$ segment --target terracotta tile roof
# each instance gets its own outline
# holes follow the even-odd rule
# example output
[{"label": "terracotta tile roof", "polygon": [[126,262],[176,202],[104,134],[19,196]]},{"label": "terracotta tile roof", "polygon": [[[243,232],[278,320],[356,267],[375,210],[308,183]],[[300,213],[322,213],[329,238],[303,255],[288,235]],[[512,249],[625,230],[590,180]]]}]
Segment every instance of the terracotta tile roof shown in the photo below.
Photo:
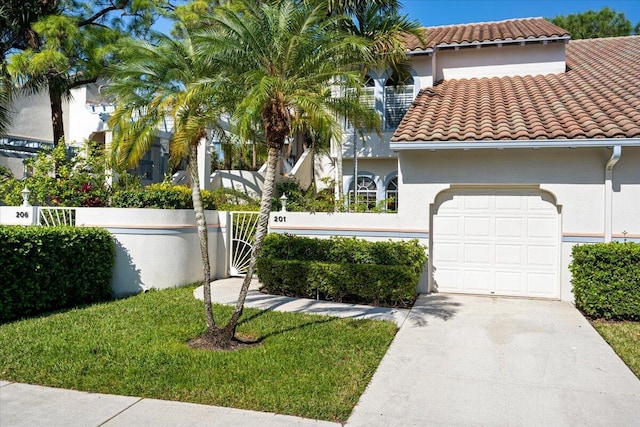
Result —
[{"label": "terracotta tile roof", "polygon": [[480,23],[424,28],[423,44],[415,36],[408,36],[406,42],[409,51],[433,49],[437,46],[462,45],[472,43],[510,41],[520,41],[544,38],[565,38],[570,35],[567,31],[541,18],[529,18],[525,19],[517,19],[495,22]]},{"label": "terracotta tile roof", "polygon": [[562,74],[513,77],[449,80],[434,87],[421,90],[393,136],[392,142],[469,141],[490,140],[569,139],[613,138],[640,138],[640,36],[570,41],[566,53],[568,71]]}]

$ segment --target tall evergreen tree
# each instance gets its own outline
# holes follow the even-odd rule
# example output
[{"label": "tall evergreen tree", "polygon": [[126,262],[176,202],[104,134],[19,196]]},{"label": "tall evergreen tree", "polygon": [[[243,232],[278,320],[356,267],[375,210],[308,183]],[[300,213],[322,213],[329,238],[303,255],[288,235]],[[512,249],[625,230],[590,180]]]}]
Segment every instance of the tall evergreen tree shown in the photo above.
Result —
[{"label": "tall evergreen tree", "polygon": [[119,1],[103,0],[80,1],[76,0],[37,0],[25,2],[17,0],[10,0],[6,4],[6,19],[17,24],[13,33],[8,32],[2,36],[4,54],[14,52],[8,60],[8,70],[23,92],[27,94],[46,92],[49,96],[54,145],[64,139],[63,101],[69,98],[73,88],[97,81],[108,63],[116,58],[115,44],[122,38],[146,35],[152,24],[162,11],[173,8],[167,0],[123,0]]},{"label": "tall evergreen tree", "polygon": [[[610,37],[627,36],[632,34],[632,24],[626,17],[624,13],[615,11],[607,7],[605,7],[599,11],[587,10],[586,12],[566,15],[560,15],[548,20],[554,24],[568,31],[573,39],[584,39]],[[640,21],[635,28],[636,34],[640,28]]]}]

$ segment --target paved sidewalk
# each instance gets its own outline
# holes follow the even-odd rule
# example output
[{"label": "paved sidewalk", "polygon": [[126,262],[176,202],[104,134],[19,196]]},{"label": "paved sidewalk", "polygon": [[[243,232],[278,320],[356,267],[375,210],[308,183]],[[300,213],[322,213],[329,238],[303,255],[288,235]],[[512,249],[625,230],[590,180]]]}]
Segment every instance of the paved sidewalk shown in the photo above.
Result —
[{"label": "paved sidewalk", "polygon": [[246,426],[279,427],[297,426],[304,427],[338,427],[339,424],[268,413],[179,402],[91,393],[14,383],[0,382],[0,427],[74,427],[103,426],[111,427],[122,426],[150,427],[199,426]]},{"label": "paved sidewalk", "polygon": [[[420,297],[412,310],[397,310],[263,295],[257,291],[257,283],[253,283],[246,306],[285,311],[301,311],[345,317],[360,317],[393,320],[401,327],[375,374],[348,421],[346,426],[437,426],[446,425],[469,426],[640,426],[640,382],[575,308],[564,302],[439,294]],[[340,426],[333,423],[267,413],[178,402],[89,393],[0,381],[0,427],[37,426]],[[213,282],[213,301],[223,303],[234,303],[240,286],[240,278]]]},{"label": "paved sidewalk", "polygon": [[[391,321],[401,326],[410,313],[410,309],[400,309],[362,305],[337,303],[328,301],[270,295],[264,294],[258,291],[259,285],[258,279],[254,278],[251,283],[244,306],[258,309],[291,312],[301,312],[338,317],[348,317]],[[212,282],[212,302],[232,305],[236,303],[243,278],[230,278]],[[203,290],[201,286],[193,292],[196,298],[203,300]]]}]

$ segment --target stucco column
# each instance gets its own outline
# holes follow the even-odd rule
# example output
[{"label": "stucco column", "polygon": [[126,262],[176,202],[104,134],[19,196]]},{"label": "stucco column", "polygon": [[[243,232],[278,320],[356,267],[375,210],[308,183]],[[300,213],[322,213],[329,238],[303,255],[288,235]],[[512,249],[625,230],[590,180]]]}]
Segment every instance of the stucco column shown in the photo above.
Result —
[{"label": "stucco column", "polygon": [[605,189],[605,202],[604,225],[604,242],[611,242],[612,238],[613,203],[613,186],[612,182],[613,174],[613,168],[620,159],[622,147],[618,145],[613,147],[612,155],[605,167],[605,181],[604,185]]},{"label": "stucco column", "polygon": [[211,188],[210,178],[211,158],[211,154],[209,148],[209,143],[207,138],[202,138],[198,147],[197,157],[198,163],[198,172],[200,183],[201,190],[202,189],[210,190]]}]

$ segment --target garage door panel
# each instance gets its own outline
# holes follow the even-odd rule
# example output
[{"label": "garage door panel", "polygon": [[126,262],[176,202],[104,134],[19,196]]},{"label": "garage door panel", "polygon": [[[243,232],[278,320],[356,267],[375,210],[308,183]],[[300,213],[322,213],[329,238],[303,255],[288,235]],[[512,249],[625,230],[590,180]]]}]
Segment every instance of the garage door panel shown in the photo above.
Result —
[{"label": "garage door panel", "polygon": [[456,238],[460,235],[461,229],[459,226],[460,219],[456,216],[439,215],[434,218],[434,228],[438,228],[440,231],[440,236],[443,237],[452,236]]},{"label": "garage door panel", "polygon": [[523,238],[526,234],[526,223],[524,223],[523,219],[518,217],[499,217],[495,219],[495,233],[496,237],[518,237]]},{"label": "garage door panel", "polygon": [[531,296],[548,297],[550,295],[554,295],[553,297],[557,296],[557,292],[556,275],[551,273],[528,273],[527,278],[528,288],[527,286],[526,293]]},{"label": "garage door panel", "polygon": [[484,243],[486,244],[464,244],[464,260],[465,264],[471,264],[478,263],[485,264],[490,262],[491,256],[491,245]]},{"label": "garage door panel", "polygon": [[471,213],[486,212],[491,211],[492,199],[487,197],[475,197],[473,198],[463,198],[463,203],[459,203],[458,206],[463,206],[466,211]]},{"label": "garage door panel", "polygon": [[546,267],[550,269],[554,269],[557,264],[557,254],[554,246],[548,245],[544,246],[536,245],[537,246],[531,245],[527,247],[527,259],[526,263],[531,266],[537,266]]},{"label": "garage door panel", "polygon": [[462,278],[461,271],[456,268],[452,269],[449,269],[445,267],[439,267],[435,273],[436,280],[436,284],[442,283],[447,285],[448,292],[461,292],[464,290],[462,284]]},{"label": "garage door panel", "polygon": [[526,260],[523,255],[524,251],[523,245],[519,244],[495,244],[495,265],[499,267],[499,266],[503,265],[521,267]]},{"label": "garage door panel", "polygon": [[522,294],[524,289],[526,276],[524,272],[514,271],[502,271],[498,270],[495,274],[495,294],[514,295]]},{"label": "garage door panel", "polygon": [[506,195],[504,196],[495,196],[495,207],[497,212],[504,211],[521,211],[523,203],[522,197],[518,195]]},{"label": "garage door panel", "polygon": [[440,263],[459,263],[460,258],[462,243],[455,242],[451,243],[447,242],[441,242],[438,246],[437,254],[434,254],[434,260],[436,260]]},{"label": "garage door panel", "polygon": [[464,235],[471,238],[475,237],[479,237],[486,238],[490,236],[492,231],[492,218],[487,216],[485,217],[464,217]]},{"label": "garage door panel", "polygon": [[497,188],[493,194],[487,190],[460,190],[449,199],[442,202],[433,218],[433,232],[432,236],[434,278],[440,291],[529,296],[552,298],[559,298],[559,217],[556,206],[547,201],[539,194],[529,190],[513,191]]},{"label": "garage door panel", "polygon": [[492,279],[491,273],[485,270],[476,270],[470,269],[464,271],[463,275],[464,285],[464,290],[469,292],[469,291],[477,293],[489,293],[488,289]]}]

